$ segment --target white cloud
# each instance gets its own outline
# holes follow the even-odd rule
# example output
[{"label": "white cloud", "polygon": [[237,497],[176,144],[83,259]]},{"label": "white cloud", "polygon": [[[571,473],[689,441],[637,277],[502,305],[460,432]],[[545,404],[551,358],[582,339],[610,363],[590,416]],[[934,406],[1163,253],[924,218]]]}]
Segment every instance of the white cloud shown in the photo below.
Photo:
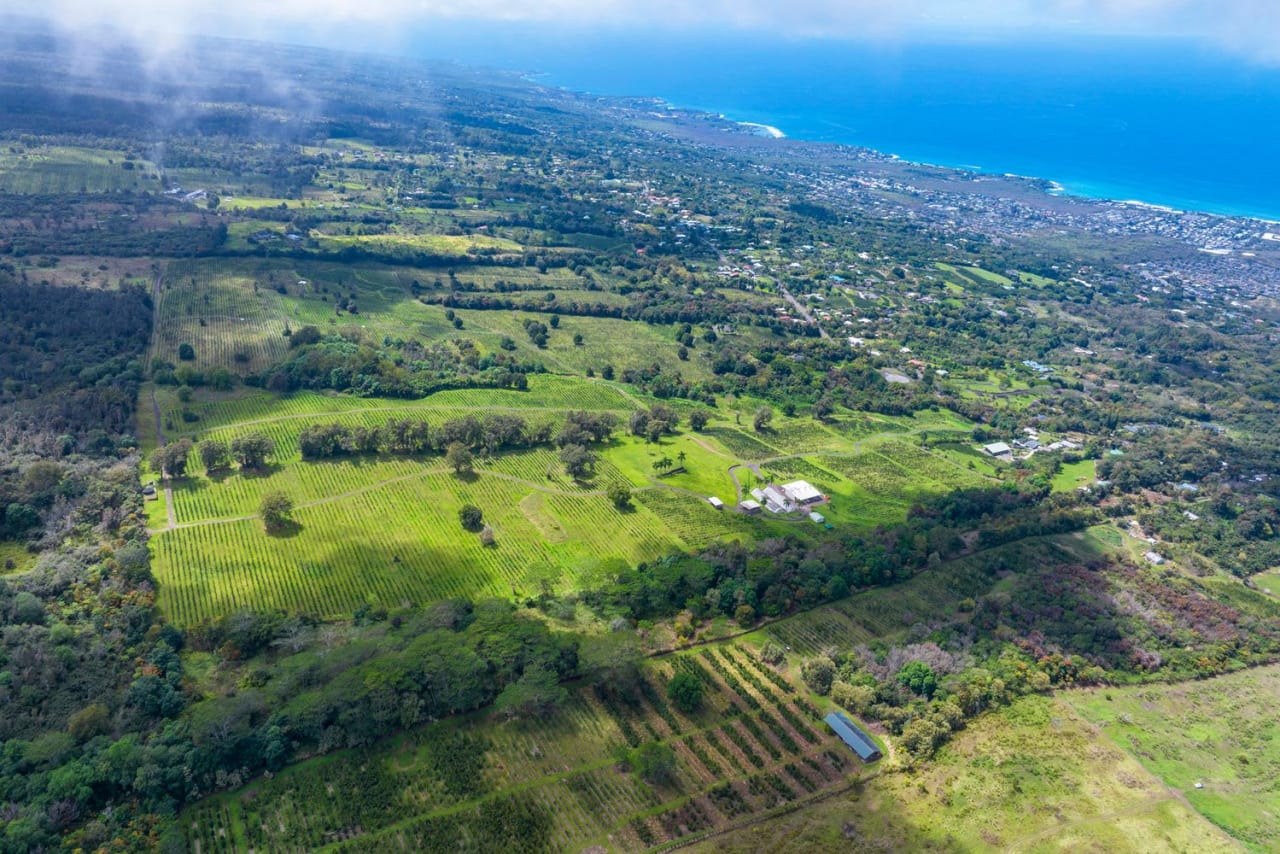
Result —
[{"label": "white cloud", "polygon": [[185,31],[274,38],[296,31],[337,38],[347,26],[393,38],[408,27],[426,25],[433,21],[495,21],[543,23],[577,28],[610,25],[653,25],[671,27],[716,27],[791,35],[857,39],[907,39],[924,35],[999,36],[1014,33],[1106,33],[1189,38],[1223,47],[1257,59],[1280,62],[1280,2],[1274,0],[831,0],[523,0],[228,0],[199,4],[170,0],[11,0],[9,12],[55,18],[68,25],[109,23],[131,31]]}]

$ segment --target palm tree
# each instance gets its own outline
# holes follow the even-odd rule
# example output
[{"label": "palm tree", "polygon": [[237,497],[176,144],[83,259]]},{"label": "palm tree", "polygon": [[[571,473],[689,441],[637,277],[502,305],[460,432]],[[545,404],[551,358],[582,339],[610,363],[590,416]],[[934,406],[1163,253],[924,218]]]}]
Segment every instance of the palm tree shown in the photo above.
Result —
[{"label": "palm tree", "polygon": [[680,466],[683,468],[687,455],[685,451],[682,450],[677,454],[676,459]]}]

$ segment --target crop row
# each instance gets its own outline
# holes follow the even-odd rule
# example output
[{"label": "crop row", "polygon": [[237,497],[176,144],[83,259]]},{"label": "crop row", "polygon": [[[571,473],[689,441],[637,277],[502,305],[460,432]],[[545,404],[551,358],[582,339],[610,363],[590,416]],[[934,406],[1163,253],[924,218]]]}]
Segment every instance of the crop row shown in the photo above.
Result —
[{"label": "crop row", "polygon": [[[610,384],[554,375],[531,375],[527,392],[502,389],[460,389],[441,391],[420,400],[363,397],[302,391],[279,395],[255,392],[180,406],[173,402],[165,406],[164,413],[178,432],[204,432],[218,428],[237,427],[236,434],[263,429],[263,424],[277,421],[290,424],[294,434],[310,423],[337,420],[333,416],[354,411],[371,413],[372,424],[382,424],[389,418],[425,418],[433,424],[465,414],[497,410],[519,413],[557,413],[560,421],[568,410],[613,411],[622,414],[636,407]],[[180,414],[184,408],[199,417],[190,428],[183,423]]]},{"label": "crop row", "polygon": [[[744,664],[732,650],[738,648],[736,646],[723,652],[725,658],[737,671],[745,679],[783,716],[802,739],[811,744],[817,743],[818,738],[789,706],[763,683],[757,674],[761,672],[774,676],[785,691],[795,691],[792,686],[771,670],[761,668],[757,665],[754,669]],[[777,729],[775,733],[782,737]],[[747,660],[752,661],[748,655]]]},{"label": "crop row", "polygon": [[[518,720],[459,730],[451,720],[412,731],[393,751],[344,753],[254,785],[252,796],[226,797],[199,805],[183,815],[190,849],[204,853],[236,850],[243,844],[259,852],[308,850],[332,845],[341,850],[401,848],[408,850],[499,850],[571,850],[608,835],[625,847],[659,844],[724,824],[749,813],[814,792],[839,775],[842,761],[837,755],[795,757],[796,745],[768,709],[754,713],[732,708],[733,717],[706,731],[688,731],[689,724],[669,711],[659,687],[647,677],[629,697],[585,689],[574,691],[555,716],[532,727]],[[601,762],[629,731],[628,743],[671,739],[678,756],[675,781],[668,787],[652,787],[633,774]],[[455,755],[477,759],[483,772],[442,766],[438,745],[483,731],[483,740]],[[701,673],[715,694],[723,693],[722,676],[717,679],[689,655],[673,659],[677,669]],[[723,774],[740,775],[739,782],[724,781]],[[449,794],[461,785],[468,794]]]},{"label": "crop row", "polygon": [[[542,494],[542,511],[566,532],[560,542],[550,542],[520,508],[528,487],[484,474],[464,483],[449,474],[424,471],[419,476],[410,469],[409,476],[294,511],[297,529],[285,536],[268,536],[256,519],[183,527],[154,536],[154,566],[168,613],[180,624],[250,604],[324,616],[342,615],[367,602],[393,608],[405,601],[422,603],[444,598],[510,594],[514,590],[528,592],[528,572],[535,565],[558,567],[570,575],[606,554],[632,561],[647,560],[680,545],[664,527],[664,521],[646,510],[622,514],[602,496]],[[466,502],[481,508],[497,542],[489,548],[459,528],[457,509]],[[330,488],[339,489],[344,463],[328,469],[336,480]],[[245,492],[234,509],[251,511]]]},{"label": "crop row", "polygon": [[667,529],[691,546],[697,548],[730,537],[750,537],[756,529],[748,518],[729,510],[717,510],[705,501],[696,497],[664,488],[651,488],[636,493],[636,500],[662,519]]}]

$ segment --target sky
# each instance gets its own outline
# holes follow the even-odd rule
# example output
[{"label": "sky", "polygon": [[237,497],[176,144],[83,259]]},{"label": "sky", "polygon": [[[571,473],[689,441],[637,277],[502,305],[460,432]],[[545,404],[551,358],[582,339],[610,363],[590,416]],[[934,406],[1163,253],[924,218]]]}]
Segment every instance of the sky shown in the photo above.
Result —
[{"label": "sky", "polygon": [[489,23],[546,30],[612,30],[635,27],[724,34],[728,31],[781,37],[884,42],[906,42],[944,39],[995,40],[1116,35],[1189,40],[1263,64],[1280,66],[1280,0],[219,0],[215,3],[180,0],[8,0],[6,12],[53,19],[72,29],[107,23],[132,33],[173,32],[218,35],[403,52],[406,34]]}]

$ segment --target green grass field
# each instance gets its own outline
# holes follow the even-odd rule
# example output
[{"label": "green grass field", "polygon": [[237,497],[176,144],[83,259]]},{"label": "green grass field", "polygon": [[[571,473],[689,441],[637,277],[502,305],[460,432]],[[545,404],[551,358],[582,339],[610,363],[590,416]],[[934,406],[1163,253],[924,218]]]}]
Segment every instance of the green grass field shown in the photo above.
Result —
[{"label": "green grass field", "polygon": [[1096,466],[1094,460],[1084,460],[1074,463],[1064,464],[1052,481],[1052,488],[1054,492],[1067,492],[1075,490],[1082,486],[1091,485],[1096,479]]},{"label": "green grass field", "polygon": [[699,854],[792,851],[832,852],[861,851],[1123,852],[1150,854],[1157,852],[1225,852],[1240,850],[1233,840],[1199,816],[1141,766],[1116,747],[1065,700],[1032,695],[996,713],[984,715],[956,736],[927,767],[913,773],[881,774],[827,800],[772,820],[715,837],[691,849]]},{"label": "green grass field", "polygon": [[[453,476],[438,456],[357,458],[304,463],[297,452],[297,436],[308,423],[331,422],[374,427],[396,417],[422,418],[435,425],[464,415],[504,409],[535,422],[561,423],[568,409],[611,410],[621,418],[644,402],[611,382],[535,375],[529,391],[473,390],[443,392],[419,401],[394,401],[307,392],[281,396],[251,390],[205,394],[184,405],[171,389],[156,392],[168,437],[232,439],[250,432],[263,432],[277,444],[272,466],[260,473],[232,471],[209,478],[196,457],[186,478],[172,482],[175,528],[170,529],[164,499],[148,503],[156,575],[161,581],[161,606],[180,625],[229,610],[247,601],[323,617],[340,617],[367,603],[387,608],[456,596],[529,594],[528,567],[553,566],[563,588],[573,588],[600,558],[612,556],[635,562],[725,539],[745,540],[818,530],[808,519],[748,518],[733,509],[739,497],[729,467],[761,455],[763,479],[739,467],[743,489],[768,480],[809,479],[833,498],[823,511],[832,521],[862,529],[905,518],[910,502],[983,480],[946,457],[894,439],[899,429],[853,442],[836,429],[796,420],[767,435],[772,446],[721,420],[703,435],[685,431],[655,444],[620,433],[602,449],[595,477],[584,485],[565,476],[554,449],[534,449],[479,459],[473,477]],[[264,494],[281,489],[295,502],[297,529],[284,536],[268,536],[256,514]],[[480,507],[497,540],[489,548],[459,526],[457,513],[466,502]],[[603,492],[613,482],[635,488],[633,510],[618,512]],[[664,457],[678,464],[683,453],[684,471],[661,477],[652,463]],[[154,446],[154,420],[145,406],[140,425],[145,446]],[[783,452],[788,446],[823,448],[803,457]],[[716,511],[705,500],[715,494],[729,507]],[[184,408],[197,420],[183,421]],[[734,455],[734,446],[753,456]]]},{"label": "green grass field", "polygon": [[1082,716],[1101,727],[1110,739],[1136,759],[1199,812],[1254,851],[1275,851],[1280,835],[1280,793],[1275,785],[1280,776],[1280,724],[1274,711],[1280,692],[1280,667],[1269,666],[1196,682],[1070,692],[1063,698]]},{"label": "green grass field", "polygon": [[[458,310],[464,328],[456,329],[441,306],[423,304],[413,297],[414,281],[422,293],[431,293],[442,279],[441,293],[448,287],[445,272],[376,265],[352,266],[327,262],[286,259],[205,259],[170,263],[164,277],[154,356],[177,364],[180,343],[192,343],[197,369],[220,367],[242,375],[273,365],[287,356],[285,329],[314,325],[325,331],[358,330],[374,338],[471,339],[483,353],[497,352],[504,337],[512,339],[517,356],[543,364],[553,372],[580,375],[612,366],[617,373],[656,365],[694,381],[712,376],[706,348],[692,348],[687,361],[679,360],[676,328],[608,318],[561,316],[558,329],[551,329],[546,348],[535,347],[522,326],[527,318],[550,322],[547,312]],[[609,291],[586,291],[584,281],[565,270],[550,269],[545,275],[526,268],[480,268],[460,273],[459,280],[480,288],[492,288],[499,278],[534,292],[512,294],[513,298],[543,300],[549,290],[560,301],[622,305],[627,299]],[[337,301],[354,296],[360,313],[337,312]],[[740,333],[755,339],[767,334],[755,328]],[[575,335],[582,335],[582,344],[574,344]]]},{"label": "green grass field", "polygon": [[26,547],[24,543],[16,542],[0,541],[0,575],[21,572],[28,570],[35,564],[36,558]]}]

